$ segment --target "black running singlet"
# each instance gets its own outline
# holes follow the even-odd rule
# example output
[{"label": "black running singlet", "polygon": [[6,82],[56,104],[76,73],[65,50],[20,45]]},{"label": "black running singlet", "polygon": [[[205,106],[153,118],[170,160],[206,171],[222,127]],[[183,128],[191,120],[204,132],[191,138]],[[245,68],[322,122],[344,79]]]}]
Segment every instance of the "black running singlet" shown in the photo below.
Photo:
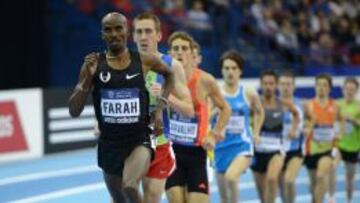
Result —
[{"label": "black running singlet", "polygon": [[123,70],[115,70],[108,65],[106,61],[105,54],[101,54],[99,59],[97,71],[94,76],[93,83],[94,84],[93,97],[95,112],[101,134],[100,138],[118,138],[122,139],[130,134],[134,135],[145,132],[148,128],[149,116],[148,117],[149,101],[149,97],[148,92],[145,86],[145,81],[143,76],[141,59],[138,52],[130,52],[131,61],[129,66]]}]

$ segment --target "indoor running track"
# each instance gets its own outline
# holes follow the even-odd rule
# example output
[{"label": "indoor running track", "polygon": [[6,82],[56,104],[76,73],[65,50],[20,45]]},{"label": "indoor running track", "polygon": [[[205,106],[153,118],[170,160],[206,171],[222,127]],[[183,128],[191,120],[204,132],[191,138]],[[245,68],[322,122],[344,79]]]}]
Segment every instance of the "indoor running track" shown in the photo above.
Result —
[{"label": "indoor running track", "polygon": [[[0,203],[6,202],[21,203],[33,203],[37,202],[50,203],[109,203],[110,199],[103,182],[101,172],[96,165],[96,149],[85,150],[69,152],[47,156],[41,159],[5,164],[0,164]],[[252,178],[251,172],[247,171],[240,179],[240,199],[242,203],[255,203],[259,202]],[[301,202],[306,203],[310,202],[310,196],[308,190],[308,178],[306,172],[303,167],[297,180],[297,203]],[[337,169],[336,200],[340,203],[345,202],[345,185],[344,168],[341,163]],[[360,203],[360,171],[358,166],[354,197],[353,203]],[[219,202],[219,195],[215,181],[211,178],[211,199],[213,203]],[[167,201],[163,199],[164,203]],[[211,173],[210,177],[213,177]]]}]

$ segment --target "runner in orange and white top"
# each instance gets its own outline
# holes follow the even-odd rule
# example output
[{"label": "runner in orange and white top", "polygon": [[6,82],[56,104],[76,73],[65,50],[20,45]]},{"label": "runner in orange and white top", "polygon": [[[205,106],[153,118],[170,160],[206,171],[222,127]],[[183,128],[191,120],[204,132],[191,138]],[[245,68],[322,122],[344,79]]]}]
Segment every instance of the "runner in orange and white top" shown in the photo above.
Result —
[{"label": "runner in orange and white top", "polygon": [[304,162],[309,172],[311,183],[310,189],[312,194],[312,203],[322,203],[327,189],[326,182],[332,166],[332,151],[335,140],[339,138],[339,134],[336,134],[335,127],[335,122],[340,121],[340,132],[343,132],[344,128],[344,124],[343,119],[334,100],[330,98],[330,92],[332,85],[332,79],[330,75],[324,74],[319,74],[316,78],[316,85],[315,90],[316,94],[315,98],[309,101],[306,107],[306,113],[309,119],[305,130],[306,142],[305,149],[306,154]]},{"label": "runner in orange and white top", "polygon": [[[170,120],[169,139],[174,142],[173,146],[176,158],[176,163],[177,167],[174,173],[168,179],[166,185],[166,191],[169,202],[174,203],[181,202],[198,203],[209,202],[209,188],[206,164],[207,158],[206,150],[213,148],[216,141],[223,139],[223,132],[230,117],[231,111],[228,105],[222,95],[214,77],[198,68],[194,68],[194,54],[193,56],[194,41],[191,36],[184,32],[175,32],[168,38],[169,49],[169,53],[175,58],[181,62],[185,71],[195,110],[195,117],[190,117],[182,116],[175,112],[170,112]],[[219,118],[217,123],[208,137],[208,101],[209,97],[213,103],[219,110]]]}]

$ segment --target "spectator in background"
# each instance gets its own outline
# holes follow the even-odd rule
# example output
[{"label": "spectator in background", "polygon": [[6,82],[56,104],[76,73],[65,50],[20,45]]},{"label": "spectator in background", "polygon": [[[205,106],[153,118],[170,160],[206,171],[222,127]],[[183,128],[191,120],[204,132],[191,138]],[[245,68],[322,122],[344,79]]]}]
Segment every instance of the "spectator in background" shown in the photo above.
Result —
[{"label": "spectator in background", "polygon": [[344,16],[342,16],[338,21],[336,25],[331,28],[333,28],[332,33],[332,34],[337,41],[337,42],[346,46],[348,46],[354,43],[355,42],[355,38],[352,32],[351,33],[350,23],[348,19]]},{"label": "spectator in background", "polygon": [[210,9],[210,13],[213,18],[213,24],[216,29],[214,29],[214,37],[219,40],[219,44],[222,50],[223,49],[224,49],[230,45],[229,39],[230,25],[230,17],[229,10],[230,4],[229,0],[211,0]]},{"label": "spectator in background", "polygon": [[297,40],[298,38],[299,48],[302,50],[308,48],[310,45],[311,39],[312,41],[312,36],[309,28],[306,22],[301,21],[298,26],[297,29]]},{"label": "spectator in background", "polygon": [[272,10],[268,8],[265,8],[261,11],[263,11],[263,17],[259,22],[258,20],[258,25],[261,32],[265,37],[273,39],[275,38],[275,36],[279,29],[277,22],[273,19],[273,15]]},{"label": "spectator in background", "polygon": [[334,65],[336,61],[334,46],[335,44],[333,39],[330,35],[329,33],[325,32],[321,33],[320,33],[317,41],[312,43],[311,45],[310,56],[310,63],[316,65]]},{"label": "spectator in background", "polygon": [[296,34],[296,33],[292,27],[292,26],[289,20],[287,19],[286,19],[282,21],[281,29],[280,30],[277,34],[276,37],[278,45],[283,48],[290,49],[294,49],[298,48],[298,40]]},{"label": "spectator in background", "polygon": [[291,22],[287,19],[286,19],[282,21],[281,30],[277,33],[276,37],[276,41],[280,49],[280,50],[289,61],[294,61],[296,56],[295,55],[296,50],[298,47],[298,41],[296,33],[292,27]]},{"label": "spectator in background", "polygon": [[201,44],[206,44],[210,42],[209,35],[212,29],[212,25],[211,23],[209,14],[204,10],[204,5],[202,1],[201,0],[197,0],[193,2],[192,7],[188,12],[187,15],[187,22],[186,26],[188,30],[194,38],[197,41]]},{"label": "spectator in background", "polygon": [[354,19],[358,17],[360,12],[360,2],[357,0],[342,0],[340,4],[345,13],[349,18]]},{"label": "spectator in background", "polygon": [[254,0],[254,3],[251,5],[250,10],[251,14],[253,17],[258,23],[262,21],[263,19],[263,11],[264,7],[261,0]]},{"label": "spectator in background", "polygon": [[312,14],[310,18],[311,22],[310,20],[311,26],[311,30],[313,34],[317,34],[320,32],[329,32],[330,30],[330,24],[328,18],[326,18],[326,17],[322,11],[318,11],[316,14]]},{"label": "spectator in background", "polygon": [[277,22],[281,22],[284,19],[289,18],[291,14],[289,12],[284,6],[282,0],[272,0],[271,3],[270,8],[271,8],[273,12],[273,16],[274,18]]}]

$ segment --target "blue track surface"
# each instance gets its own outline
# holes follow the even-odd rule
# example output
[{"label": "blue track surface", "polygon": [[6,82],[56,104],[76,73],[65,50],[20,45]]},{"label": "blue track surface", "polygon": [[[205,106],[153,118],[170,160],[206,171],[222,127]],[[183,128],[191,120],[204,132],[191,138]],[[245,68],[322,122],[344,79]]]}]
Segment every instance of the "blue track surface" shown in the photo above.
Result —
[{"label": "blue track surface", "polygon": [[[28,203],[33,202],[62,203],[74,203],[85,202],[89,203],[110,202],[109,196],[102,180],[101,172],[96,166],[96,153],[94,149],[80,151],[70,152],[48,156],[42,159],[0,165],[0,203],[5,202],[24,202]],[[259,202],[252,178],[251,172],[247,171],[240,179],[240,202],[253,203]],[[308,190],[308,178],[305,169],[302,169],[297,180],[297,198],[296,202],[310,202],[310,196]],[[336,198],[338,203],[345,202],[345,191],[344,168],[341,163],[337,169]],[[358,166],[354,197],[353,203],[360,203],[360,172]],[[211,179],[211,201],[215,203],[219,201],[219,196],[215,182]],[[167,202],[164,198],[163,203]]]}]

